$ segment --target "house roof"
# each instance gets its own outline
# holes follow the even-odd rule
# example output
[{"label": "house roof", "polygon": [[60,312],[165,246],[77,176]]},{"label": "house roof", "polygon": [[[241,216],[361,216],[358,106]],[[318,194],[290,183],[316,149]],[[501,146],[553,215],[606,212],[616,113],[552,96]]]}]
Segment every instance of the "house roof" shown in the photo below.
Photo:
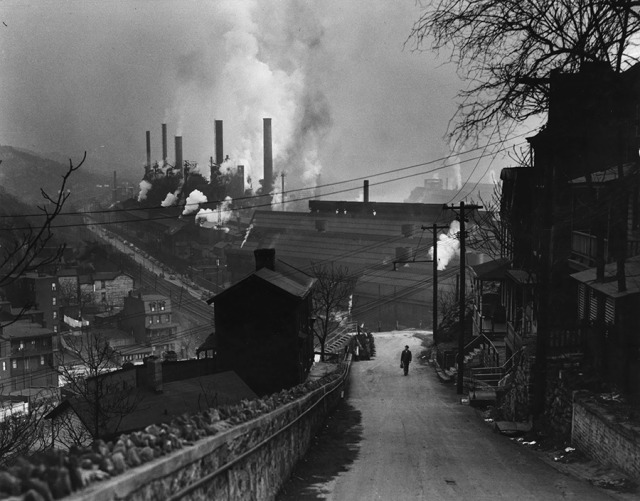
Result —
[{"label": "house roof", "polygon": [[[603,170],[595,172],[591,174],[591,183],[596,184],[602,184],[619,179],[618,178],[618,167],[614,166]],[[623,166],[623,177],[625,177],[637,170],[636,163],[625,163]],[[580,176],[570,181],[570,183],[575,185],[586,184],[587,182],[586,176]]]},{"label": "house roof", "polygon": [[470,266],[477,279],[487,281],[496,280],[502,280],[509,268],[510,264],[510,260],[506,258],[502,258],[475,265]]},{"label": "house roof", "polygon": [[597,272],[597,268],[591,268],[571,275],[571,277],[593,289],[611,297],[616,298],[640,292],[640,256],[636,256],[628,259],[625,263],[626,290],[622,292],[618,290],[617,274],[617,267],[616,263],[606,264],[604,272],[604,280],[600,281],[596,281]]},{"label": "house roof", "polygon": [[537,278],[535,274],[529,271],[520,269],[515,269],[506,271],[506,276],[510,277],[513,281],[519,284],[526,285],[533,285],[537,283]]},{"label": "house roof", "polygon": [[48,328],[43,327],[39,324],[28,320],[18,320],[2,328],[2,333],[5,338],[16,338],[14,339],[30,338],[46,336],[51,336],[55,334],[53,330]]},{"label": "house roof", "polygon": [[[141,429],[152,424],[158,424],[170,421],[177,416],[187,413],[193,413],[221,405],[235,404],[243,400],[258,398],[257,396],[235,372],[228,371],[162,384],[162,393],[157,393],[145,388],[139,388],[133,398],[138,401],[134,410],[123,417],[122,421],[118,423],[119,417],[109,421],[107,434],[124,433]],[[46,417],[54,417],[66,409],[72,408],[75,412],[84,422],[88,421],[87,403],[78,398],[72,398],[64,401]],[[106,397],[107,398],[121,398],[120,394]]]},{"label": "house roof", "polygon": [[207,337],[203,343],[197,348],[196,353],[199,353],[204,351],[215,350],[216,346],[216,340],[215,333],[210,333]]},{"label": "house roof", "polygon": [[285,292],[295,297],[302,298],[308,294],[315,282],[314,278],[294,270],[285,274],[264,267],[254,272],[230,287],[224,290],[215,296],[206,301],[209,305],[229,293],[236,290],[249,280],[255,280],[256,278],[276,287]]}]

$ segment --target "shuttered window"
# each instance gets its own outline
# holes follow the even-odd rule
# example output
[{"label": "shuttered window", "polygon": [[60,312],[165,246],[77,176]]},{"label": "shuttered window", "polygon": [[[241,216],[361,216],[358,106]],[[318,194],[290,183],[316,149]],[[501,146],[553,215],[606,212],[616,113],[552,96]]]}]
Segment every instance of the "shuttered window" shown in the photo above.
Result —
[{"label": "shuttered window", "polygon": [[615,324],[615,302],[613,298],[607,297],[605,301],[605,323],[610,324]]},{"label": "shuttered window", "polygon": [[597,320],[598,310],[598,297],[593,289],[590,289],[589,294],[589,319],[593,321]]},{"label": "shuttered window", "polygon": [[578,284],[578,318],[581,320],[585,318],[586,301],[585,300],[585,288],[586,288],[584,284]]}]

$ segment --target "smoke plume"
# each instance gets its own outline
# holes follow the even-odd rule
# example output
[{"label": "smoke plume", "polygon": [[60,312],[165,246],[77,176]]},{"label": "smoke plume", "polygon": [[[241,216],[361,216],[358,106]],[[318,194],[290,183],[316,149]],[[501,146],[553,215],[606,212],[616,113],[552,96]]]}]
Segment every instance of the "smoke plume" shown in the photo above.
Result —
[{"label": "smoke plume", "polygon": [[178,199],[177,193],[168,193],[165,198],[161,203],[162,208],[163,207],[168,207],[176,204],[176,203]]},{"label": "smoke plume", "polygon": [[140,202],[145,200],[147,196],[147,192],[152,188],[152,184],[145,180],[142,180],[139,184],[140,191],[139,192],[137,200]]},{"label": "smoke plume", "polygon": [[[437,243],[437,270],[444,270],[449,263],[454,257],[459,256],[460,247],[458,234],[459,236],[460,226],[459,222],[455,220],[451,222],[448,232],[439,235]],[[431,247],[428,253],[431,259],[433,259],[433,247]]]},{"label": "smoke plume", "polygon": [[194,212],[198,209],[200,203],[205,203],[208,201],[206,196],[202,192],[198,190],[193,190],[189,195],[186,200],[185,206],[183,210],[182,215],[186,215],[190,214]]}]

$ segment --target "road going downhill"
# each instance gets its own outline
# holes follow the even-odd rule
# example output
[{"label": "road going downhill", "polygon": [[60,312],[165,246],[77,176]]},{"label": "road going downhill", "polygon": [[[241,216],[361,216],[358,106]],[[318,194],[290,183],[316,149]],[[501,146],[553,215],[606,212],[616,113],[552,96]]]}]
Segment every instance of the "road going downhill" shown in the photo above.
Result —
[{"label": "road going downhill", "polygon": [[[561,474],[543,462],[530,451],[493,432],[468,405],[461,405],[453,387],[440,384],[431,367],[415,362],[421,348],[421,341],[410,332],[374,333],[377,353],[374,360],[353,363],[350,383],[346,397],[328,421],[327,426],[316,439],[308,456],[303,460],[277,498],[281,501],[298,500],[450,500],[598,500],[609,499],[605,493],[589,484]],[[406,378],[400,366],[400,353],[405,345],[409,345],[415,359]]]}]

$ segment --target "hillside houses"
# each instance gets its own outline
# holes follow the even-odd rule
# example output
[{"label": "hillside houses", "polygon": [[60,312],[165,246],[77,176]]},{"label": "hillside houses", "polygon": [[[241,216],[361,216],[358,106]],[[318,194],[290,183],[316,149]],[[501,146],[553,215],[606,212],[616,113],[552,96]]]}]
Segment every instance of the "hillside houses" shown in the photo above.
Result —
[{"label": "hillside houses", "polygon": [[[506,350],[501,362],[508,371],[518,364],[516,381],[529,381],[526,385],[512,385],[510,393],[519,393],[520,416],[541,409],[567,377],[568,372],[574,371],[576,388],[596,382],[634,396],[640,391],[640,332],[637,312],[640,307],[640,292],[637,281],[639,255],[640,171],[637,111],[640,107],[640,65],[618,74],[598,64],[588,64],[575,74],[552,73],[548,122],[541,132],[530,138],[533,162],[531,166],[505,169],[501,172],[502,194],[500,211],[502,222],[502,254],[508,261],[507,270],[498,278],[496,290],[506,321],[506,332],[489,329],[491,338],[504,339]],[[476,305],[482,299],[476,291]]]}]

